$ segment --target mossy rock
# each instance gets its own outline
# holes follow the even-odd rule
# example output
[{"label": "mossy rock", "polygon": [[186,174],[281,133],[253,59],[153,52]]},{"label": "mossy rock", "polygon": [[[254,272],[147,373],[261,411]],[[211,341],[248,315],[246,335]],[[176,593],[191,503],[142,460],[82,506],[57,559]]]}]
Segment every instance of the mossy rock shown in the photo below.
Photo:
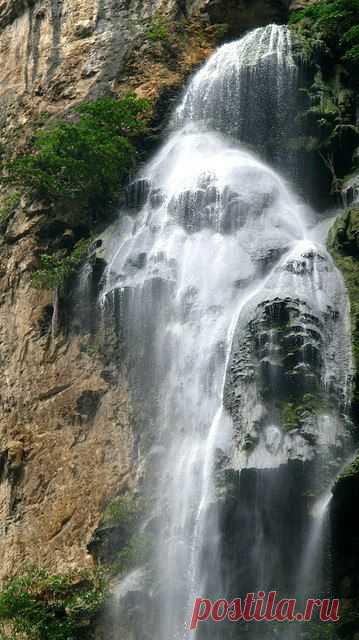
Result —
[{"label": "mossy rock", "polygon": [[328,248],[332,254],[337,266],[343,275],[350,299],[351,313],[352,337],[354,361],[356,370],[354,377],[352,410],[354,423],[358,425],[359,393],[359,377],[358,373],[359,361],[359,206],[354,206],[344,212],[336,221],[329,232],[328,241]]},{"label": "mossy rock", "polygon": [[[282,402],[279,409],[282,428],[287,431],[299,428],[305,423],[308,416],[317,416],[331,408],[329,400],[318,393],[318,394],[305,393],[302,398],[286,402]],[[308,434],[308,440],[312,439],[310,434]]]},{"label": "mossy rock", "polygon": [[108,566],[113,565],[117,560],[118,553],[123,552],[129,554],[128,547],[132,545],[132,540],[136,534],[140,519],[143,514],[144,508],[142,500],[138,497],[131,494],[126,494],[116,497],[107,505],[104,511],[101,522],[88,545],[89,552],[95,556],[96,560]]},{"label": "mossy rock", "polygon": [[344,256],[347,255],[353,258],[359,259],[359,205],[346,210],[344,214],[338,218],[329,233],[328,244],[329,248],[338,253]]},{"label": "mossy rock", "polygon": [[356,456],[352,462],[346,467],[340,475],[338,479],[338,482],[346,478],[352,478],[356,477],[359,478],[359,451]]}]

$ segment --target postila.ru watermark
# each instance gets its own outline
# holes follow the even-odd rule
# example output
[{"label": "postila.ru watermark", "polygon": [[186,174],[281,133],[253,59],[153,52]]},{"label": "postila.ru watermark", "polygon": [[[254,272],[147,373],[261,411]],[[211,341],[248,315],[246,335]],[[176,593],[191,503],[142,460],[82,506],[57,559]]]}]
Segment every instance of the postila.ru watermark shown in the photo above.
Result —
[{"label": "postila.ru watermark", "polygon": [[249,592],[244,598],[236,598],[232,600],[220,599],[213,601],[207,598],[196,598],[193,609],[190,630],[196,630],[199,623],[211,620],[216,623],[226,620],[232,622],[308,622],[318,615],[321,622],[339,622],[339,599],[328,599],[308,598],[302,611],[297,610],[297,600],[293,598],[282,598],[277,600],[277,591],[271,591],[267,594],[263,591],[258,591],[257,595]]}]

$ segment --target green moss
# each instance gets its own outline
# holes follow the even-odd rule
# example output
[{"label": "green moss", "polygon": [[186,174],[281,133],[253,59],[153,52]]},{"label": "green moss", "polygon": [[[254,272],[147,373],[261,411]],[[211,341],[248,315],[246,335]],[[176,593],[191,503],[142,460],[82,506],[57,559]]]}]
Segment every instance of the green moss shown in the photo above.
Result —
[{"label": "green moss", "polygon": [[6,227],[7,224],[12,216],[15,212],[20,203],[21,196],[19,192],[16,191],[7,195],[4,199],[0,208],[0,227]]},{"label": "green moss", "polygon": [[5,640],[13,640],[17,638],[33,640],[76,640],[82,638],[89,638],[90,633],[89,628],[91,621],[98,612],[104,602],[107,592],[105,574],[100,571],[73,572],[65,575],[61,574],[50,574],[46,569],[35,567],[28,567],[22,574],[9,579],[5,583],[0,593],[0,629],[1,637]]},{"label": "green moss", "polygon": [[359,404],[359,297],[359,206],[348,209],[336,221],[329,232],[328,241],[328,247],[332,254],[338,267],[341,271],[343,275],[350,299],[351,313],[352,336],[353,354],[356,371],[354,379],[353,400],[353,412],[355,417]]},{"label": "green moss", "polygon": [[220,40],[224,38],[228,33],[229,29],[229,25],[226,23],[218,23],[214,25],[213,25],[215,33],[216,38]]},{"label": "green moss", "polygon": [[[359,139],[359,130],[355,123],[355,92],[351,89],[342,87],[335,76],[324,80],[322,72],[318,71],[314,78],[314,82],[308,87],[302,90],[306,97],[308,107],[302,110],[299,117],[302,121],[302,125],[307,134],[293,141],[299,149],[309,152],[318,151],[332,175],[333,179],[333,191],[340,191],[343,169],[347,170],[352,161],[352,152]],[[343,155],[343,148],[347,150]]]},{"label": "green moss", "polygon": [[143,511],[143,504],[141,499],[130,494],[125,494],[127,495],[120,496],[111,501],[106,508],[103,515],[103,524],[120,524],[127,529],[132,529],[137,521],[138,521]]},{"label": "green moss", "polygon": [[298,428],[302,425],[304,419],[306,414],[318,415],[331,409],[330,402],[319,394],[313,394],[305,393],[300,401],[290,401],[282,402],[280,406],[280,419],[282,427],[287,431]]},{"label": "green moss", "polygon": [[352,463],[348,465],[340,475],[338,479],[338,480],[354,476],[359,476],[359,452]]},{"label": "green moss", "polygon": [[147,532],[138,532],[133,535],[125,546],[118,553],[114,562],[111,567],[111,571],[113,574],[126,573],[135,567],[145,564],[151,556],[154,542],[152,536]]},{"label": "green moss", "polygon": [[147,31],[147,38],[153,42],[162,41],[167,40],[170,34],[169,23],[164,17],[158,16],[152,20]]},{"label": "green moss", "polygon": [[281,423],[284,429],[288,431],[300,427],[300,416],[298,413],[298,407],[296,407],[294,403],[290,402],[284,402],[281,406],[280,415]]}]

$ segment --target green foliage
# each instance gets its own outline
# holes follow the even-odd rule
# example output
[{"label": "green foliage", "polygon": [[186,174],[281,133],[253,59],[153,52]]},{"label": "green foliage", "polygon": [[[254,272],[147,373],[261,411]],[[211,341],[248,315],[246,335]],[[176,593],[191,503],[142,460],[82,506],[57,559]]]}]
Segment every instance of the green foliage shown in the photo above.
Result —
[{"label": "green foliage", "polygon": [[328,241],[328,247],[332,254],[338,267],[342,272],[350,298],[352,333],[353,354],[356,368],[353,395],[353,404],[354,410],[359,407],[359,295],[359,264],[358,260],[359,250],[359,206],[346,210],[336,221],[329,232]]},{"label": "green foliage", "polygon": [[0,209],[0,226],[5,226],[16,210],[20,203],[21,196],[18,192],[14,192],[6,196]]},{"label": "green foliage", "polygon": [[126,494],[117,497],[108,504],[104,512],[102,520],[102,530],[108,528],[111,530],[114,526],[120,535],[120,549],[110,561],[109,567],[112,574],[115,575],[128,572],[132,568],[146,563],[149,559],[153,542],[153,537],[151,533],[140,530],[140,522],[144,514],[144,503],[141,497],[130,494]]},{"label": "green foliage", "polygon": [[0,594],[0,628],[1,638],[5,640],[14,640],[14,638],[25,638],[29,640],[75,640],[89,637],[88,625],[101,607],[106,596],[106,581],[103,573],[98,571],[75,572],[64,575],[52,575],[45,569],[34,567],[28,567],[23,574],[9,579],[5,584]]},{"label": "green foliage", "polygon": [[309,99],[309,108],[302,114],[302,118],[306,121],[310,131],[314,134],[312,147],[317,149],[334,150],[346,142],[346,137],[350,136],[352,146],[359,137],[358,128],[352,124],[354,95],[349,89],[342,89],[339,91],[337,86],[323,80],[322,75],[318,73],[309,89],[303,89]]},{"label": "green foliage", "polygon": [[[75,222],[85,223],[89,227],[110,211],[117,198],[121,185],[134,167],[136,155],[135,142],[137,136],[145,131],[145,117],[149,106],[147,101],[130,95],[120,100],[104,98],[82,104],[76,108],[70,119],[49,124],[35,135],[31,152],[17,157],[3,166],[2,183],[19,186],[33,198],[39,198],[55,208],[68,223]],[[90,241],[83,238],[70,252],[65,250],[49,251],[40,256],[40,267],[33,275],[32,284],[38,288],[54,288],[63,289],[69,277],[73,275],[86,258]]]},{"label": "green foliage", "polygon": [[158,16],[153,19],[147,31],[147,38],[153,42],[162,41],[167,40],[169,36],[170,32],[169,27],[169,23],[162,17]]},{"label": "green foliage", "polygon": [[280,406],[280,418],[282,426],[285,430],[289,431],[300,427],[304,419],[307,414],[315,415],[319,415],[324,412],[330,410],[330,403],[327,399],[320,396],[320,394],[315,394],[305,393],[300,400],[282,402]]},{"label": "green foliage", "polygon": [[315,76],[314,81],[309,88],[302,89],[303,93],[307,96],[308,108],[302,111],[299,116],[302,121],[302,127],[307,134],[294,141],[299,149],[307,151],[317,151],[321,157],[332,178],[332,193],[340,191],[342,175],[347,171],[352,161],[352,154],[359,141],[359,129],[355,123],[355,92],[348,88],[344,88],[338,84],[336,77],[324,81],[322,72],[318,72]]},{"label": "green foliage", "polygon": [[144,117],[148,107],[148,102],[131,95],[119,100],[104,98],[83,104],[77,108],[72,121],[59,121],[41,130],[35,137],[32,151],[16,158],[5,165],[2,181],[21,187],[34,196],[72,209],[75,205],[77,210],[92,218],[115,201],[120,186],[134,166],[135,154],[134,137],[143,132],[145,125]]},{"label": "green foliage", "polygon": [[138,532],[132,536],[127,544],[120,550],[112,567],[113,573],[126,573],[136,566],[144,565],[149,560],[153,544],[152,536],[148,533],[144,532]]},{"label": "green foliage", "polygon": [[135,524],[138,520],[142,512],[143,508],[142,501],[137,497],[129,494],[118,497],[108,504],[104,512],[103,519],[103,523],[120,524],[128,530],[132,529]]},{"label": "green foliage", "polygon": [[59,250],[52,254],[42,254],[40,257],[40,268],[33,273],[32,279],[32,283],[35,288],[44,289],[56,289],[63,290],[66,282],[78,269],[85,260],[88,254],[89,247],[91,243],[91,239],[82,239],[77,243],[72,251],[68,254],[63,250]]},{"label": "green foliage", "polygon": [[339,480],[353,476],[359,476],[359,454],[358,454],[353,461],[353,462],[346,467],[345,468],[339,477]]},{"label": "green foliage", "polygon": [[285,430],[289,431],[296,428],[300,427],[300,415],[298,415],[298,409],[293,402],[284,402],[281,408],[281,423]]},{"label": "green foliage", "polygon": [[296,29],[300,36],[305,39],[311,48],[315,48],[320,42],[331,52],[338,55],[344,63],[349,62],[353,65],[359,65],[359,31],[356,18],[359,14],[359,0],[321,0],[291,14],[290,22]]},{"label": "green foliage", "polygon": [[214,25],[214,28],[216,37],[220,40],[226,36],[229,30],[229,25],[226,23],[218,23]]},{"label": "green foliage", "polygon": [[356,44],[350,48],[345,54],[342,60],[353,65],[359,65],[359,44]]},{"label": "green foliage", "polygon": [[345,33],[343,37],[343,41],[350,44],[353,43],[358,43],[359,41],[359,25],[354,25]]}]

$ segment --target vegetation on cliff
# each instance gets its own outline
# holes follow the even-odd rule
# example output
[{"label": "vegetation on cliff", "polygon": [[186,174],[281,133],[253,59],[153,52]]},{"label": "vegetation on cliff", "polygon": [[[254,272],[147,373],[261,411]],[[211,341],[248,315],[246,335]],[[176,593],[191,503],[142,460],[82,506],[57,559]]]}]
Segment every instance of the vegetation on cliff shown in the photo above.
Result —
[{"label": "vegetation on cliff", "polygon": [[329,61],[335,63],[339,60],[343,64],[349,67],[354,66],[359,67],[359,27],[357,23],[357,17],[359,13],[359,0],[319,0],[319,2],[309,4],[304,8],[291,14],[290,19],[290,24],[297,25],[297,33],[305,42],[307,52],[312,54],[317,51]]},{"label": "vegetation on cliff", "polygon": [[144,530],[139,524],[143,520],[145,505],[141,498],[132,494],[125,494],[115,498],[107,505],[99,528],[89,546],[90,551],[102,565],[106,566],[113,575],[124,573],[136,566],[146,564],[153,544],[153,536],[148,530]]},{"label": "vegetation on cliff", "polygon": [[31,196],[65,208],[78,216],[82,214],[91,221],[95,220],[117,199],[120,186],[135,167],[136,151],[133,140],[145,130],[145,115],[148,105],[146,100],[130,95],[120,100],[101,98],[92,102],[84,103],[75,109],[72,120],[60,120],[39,131],[34,137],[32,147],[28,153],[19,156],[9,162],[5,163],[3,181],[24,189]]},{"label": "vegetation on cliff", "polygon": [[335,260],[338,267],[342,272],[349,294],[351,309],[352,337],[353,343],[353,352],[356,369],[353,393],[353,414],[358,416],[359,402],[359,206],[355,206],[345,211],[343,215],[338,218],[330,231],[328,241],[328,246]]},{"label": "vegetation on cliff", "polygon": [[40,267],[34,273],[32,279],[33,286],[40,289],[42,288],[59,289],[61,291],[67,281],[78,269],[87,257],[91,243],[91,238],[87,239],[83,239],[76,243],[70,254],[63,250],[56,251],[52,254],[42,254],[40,257]]},{"label": "vegetation on cliff", "polygon": [[11,217],[15,212],[20,202],[20,194],[16,191],[12,191],[14,192],[8,194],[5,198],[3,204],[0,208],[0,228],[4,228]]},{"label": "vegetation on cliff", "polygon": [[8,580],[0,593],[0,636],[2,640],[14,640],[14,638],[25,638],[31,640],[78,640],[89,637],[89,625],[102,606],[107,593],[105,575],[98,571],[85,571],[62,575],[52,575],[45,569],[34,567],[30,567],[21,574]]},{"label": "vegetation on cliff", "polygon": [[359,142],[359,131],[356,120],[356,108],[358,84],[359,54],[359,28],[357,24],[357,17],[359,10],[359,0],[319,0],[319,1],[291,14],[290,23],[298,42],[300,55],[306,62],[303,91],[304,103],[300,115],[305,133],[304,137],[297,142],[299,147],[308,152],[318,152],[329,174],[333,193],[339,192],[345,175],[353,169],[353,153]]},{"label": "vegetation on cliff", "polygon": [[[48,288],[62,288],[68,279],[78,268],[86,257],[92,231],[100,223],[107,219],[118,199],[121,187],[135,167],[137,154],[136,143],[146,128],[147,100],[129,95],[122,99],[103,98],[82,104],[66,119],[59,120],[47,125],[36,133],[27,152],[3,163],[1,182],[28,195],[30,199],[44,202],[45,219],[65,220],[69,228],[82,226],[81,237],[75,236],[70,247],[51,248],[40,256],[40,267],[33,275],[34,286]],[[6,225],[19,202],[19,194],[17,190],[7,198],[5,207],[0,212],[0,224]]]}]

